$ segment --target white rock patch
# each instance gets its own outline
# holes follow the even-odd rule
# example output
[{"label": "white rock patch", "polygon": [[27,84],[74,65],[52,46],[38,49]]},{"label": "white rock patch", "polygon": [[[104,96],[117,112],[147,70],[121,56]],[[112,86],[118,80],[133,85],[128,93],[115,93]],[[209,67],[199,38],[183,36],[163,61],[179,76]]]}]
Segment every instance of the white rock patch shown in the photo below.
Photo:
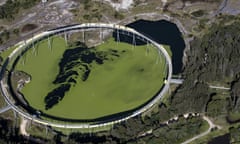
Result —
[{"label": "white rock patch", "polygon": [[109,3],[111,6],[117,10],[124,9],[122,10],[126,10],[130,8],[131,8],[132,3],[133,5],[133,0],[121,0],[121,2],[119,3],[115,3],[110,0],[104,0],[104,1]]}]

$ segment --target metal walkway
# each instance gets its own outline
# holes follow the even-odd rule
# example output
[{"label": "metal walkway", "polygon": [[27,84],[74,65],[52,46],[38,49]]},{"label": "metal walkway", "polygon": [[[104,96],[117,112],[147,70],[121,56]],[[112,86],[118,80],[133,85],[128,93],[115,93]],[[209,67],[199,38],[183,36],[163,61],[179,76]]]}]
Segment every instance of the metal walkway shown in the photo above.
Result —
[{"label": "metal walkway", "polygon": [[184,80],[182,79],[172,79],[171,78],[170,83],[178,84],[182,84]]},{"label": "metal walkway", "polygon": [[10,108],[11,110],[11,106],[9,105],[5,106],[4,108],[0,109],[0,114],[5,112],[9,110]]},{"label": "metal walkway", "polygon": [[[130,33],[134,36],[132,37],[138,36],[155,46],[158,50],[160,52],[165,56],[167,65],[168,65],[168,76],[165,80],[164,85],[164,87],[161,92],[159,92],[157,96],[147,104],[141,108],[135,111],[129,115],[125,117],[117,118],[113,120],[109,121],[103,121],[99,123],[94,123],[90,124],[86,123],[81,124],[61,123],[56,123],[42,119],[40,119],[24,111],[19,108],[11,101],[10,96],[11,96],[8,91],[8,85],[2,80],[0,81],[1,87],[0,91],[1,90],[3,94],[6,99],[6,102],[10,105],[9,107],[24,117],[35,122],[45,125],[50,126],[61,128],[92,128],[105,126],[110,125],[121,122],[140,114],[145,111],[151,107],[161,99],[164,94],[168,92],[169,86],[171,80],[172,74],[172,66],[171,57],[169,56],[167,51],[159,44],[142,34],[138,32],[131,28],[119,25],[114,24],[94,23],[87,23],[85,24],[80,24],[68,26],[63,27],[43,32],[34,36],[31,38],[25,41],[25,43],[20,43],[18,48],[17,48],[8,56],[8,60],[12,60],[13,59],[23,51],[26,46],[31,44],[40,39],[50,37],[48,36],[53,35],[81,29],[96,28],[105,28],[109,29],[125,31]],[[5,62],[4,64],[5,68],[8,64],[8,62]],[[6,70],[4,69],[4,67],[2,71]]]}]

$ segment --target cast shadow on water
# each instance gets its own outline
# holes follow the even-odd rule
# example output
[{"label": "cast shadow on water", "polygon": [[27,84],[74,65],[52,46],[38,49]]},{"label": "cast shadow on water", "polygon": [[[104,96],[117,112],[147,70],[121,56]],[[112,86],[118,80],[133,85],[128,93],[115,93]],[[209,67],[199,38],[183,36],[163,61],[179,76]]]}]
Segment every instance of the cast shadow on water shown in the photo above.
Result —
[{"label": "cast shadow on water", "polygon": [[[178,74],[182,72],[183,63],[182,60],[183,56],[183,52],[185,48],[185,43],[182,34],[178,28],[176,24],[170,22],[165,20],[154,21],[140,20],[139,20],[134,22],[127,25],[126,26],[133,28],[139,32],[152,39],[160,44],[169,45],[171,49],[172,53],[173,75],[174,74]],[[132,37],[121,37],[120,35],[120,40],[123,41],[127,42],[131,44],[133,43]],[[138,40],[137,39],[136,45],[147,44],[145,43]],[[113,36],[115,37],[115,41],[117,38],[116,32]]]},{"label": "cast shadow on water", "polygon": [[209,140],[208,144],[230,144],[230,134],[226,134],[221,136],[216,137],[210,141]]}]

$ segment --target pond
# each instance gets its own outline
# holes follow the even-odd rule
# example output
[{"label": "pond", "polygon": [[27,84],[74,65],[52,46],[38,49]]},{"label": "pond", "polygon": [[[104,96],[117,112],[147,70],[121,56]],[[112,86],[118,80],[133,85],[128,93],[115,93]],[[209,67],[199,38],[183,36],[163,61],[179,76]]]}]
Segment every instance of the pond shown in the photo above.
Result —
[{"label": "pond", "polygon": [[153,21],[141,20],[137,20],[139,21],[136,21],[127,25],[129,27],[133,28],[148,37],[161,44],[168,45],[170,46],[172,53],[173,73],[174,74],[178,74],[182,72],[183,63],[182,60],[183,56],[183,52],[185,48],[185,43],[182,34],[178,28],[177,25],[171,22],[165,20]]},{"label": "pond", "polygon": [[213,139],[209,142],[207,143],[210,144],[230,144],[230,135],[229,134],[225,134],[225,135],[220,136]]}]

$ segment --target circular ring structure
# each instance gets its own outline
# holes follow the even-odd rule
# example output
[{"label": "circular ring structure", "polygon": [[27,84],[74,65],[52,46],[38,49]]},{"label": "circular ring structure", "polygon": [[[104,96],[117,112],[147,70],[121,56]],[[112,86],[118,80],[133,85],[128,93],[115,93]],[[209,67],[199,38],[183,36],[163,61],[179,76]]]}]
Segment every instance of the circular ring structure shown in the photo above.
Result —
[{"label": "circular ring structure", "polygon": [[[121,122],[136,116],[144,112],[151,107],[160,100],[169,89],[170,80],[172,76],[172,65],[171,58],[168,53],[163,47],[163,46],[159,44],[147,37],[142,34],[131,28],[119,25],[114,24],[94,23],[88,23],[84,24],[79,24],[62,27],[55,29],[49,30],[36,35],[29,39],[23,42],[19,43],[17,48],[8,56],[3,65],[0,74],[0,83],[1,91],[4,97],[6,102],[10,105],[12,109],[25,118],[44,125],[49,126],[60,128],[72,128],[70,129],[79,128],[95,128],[110,125]],[[53,122],[43,119],[39,118],[34,115],[28,113],[20,108],[15,104],[14,100],[9,92],[8,78],[4,78],[7,68],[11,65],[11,61],[16,59],[20,55],[22,51],[26,50],[26,47],[39,40],[49,37],[49,36],[65,32],[84,29],[88,29],[89,28],[105,28],[109,29],[118,30],[130,33],[133,35],[141,38],[158,48],[159,53],[161,52],[164,56],[166,60],[167,70],[167,75],[162,88],[160,92],[150,101],[146,104],[140,108],[123,117],[117,117],[113,119],[94,123],[61,123]]]}]

